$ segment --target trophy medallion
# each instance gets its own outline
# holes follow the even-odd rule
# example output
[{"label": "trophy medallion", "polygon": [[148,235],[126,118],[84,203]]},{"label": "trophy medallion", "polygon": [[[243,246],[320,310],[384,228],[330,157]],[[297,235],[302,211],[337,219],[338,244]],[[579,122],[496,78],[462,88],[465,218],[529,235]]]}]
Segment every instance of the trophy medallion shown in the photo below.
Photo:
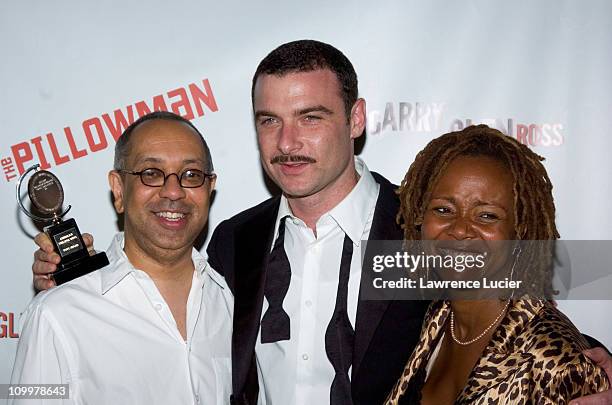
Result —
[{"label": "trophy medallion", "polygon": [[[26,215],[36,221],[46,223],[44,231],[50,238],[56,251],[60,256],[61,260],[56,271],[51,274],[57,285],[59,285],[105,266],[109,263],[106,254],[102,252],[90,255],[86,247],[81,234],[74,219],[62,220],[63,216],[70,210],[71,205],[63,212],[64,192],[61,183],[57,177],[51,172],[39,169],[39,165],[34,165],[22,174],[17,185],[17,203]],[[40,215],[32,213],[24,207],[20,197],[20,191],[22,182],[28,173],[34,171],[28,182],[28,195],[31,202]]]}]

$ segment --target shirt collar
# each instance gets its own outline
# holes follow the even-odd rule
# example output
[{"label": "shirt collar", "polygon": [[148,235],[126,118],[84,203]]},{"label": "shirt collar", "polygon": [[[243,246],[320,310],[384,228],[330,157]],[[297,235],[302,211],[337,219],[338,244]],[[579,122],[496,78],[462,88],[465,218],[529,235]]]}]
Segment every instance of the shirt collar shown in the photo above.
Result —
[{"label": "shirt collar", "polygon": [[[125,240],[123,232],[119,232],[114,237],[106,253],[109,259],[109,265],[101,269],[101,294],[105,294],[111,289],[117,285],[129,274],[138,270],[129,262],[124,250],[124,246]],[[208,271],[208,265],[204,257],[194,248],[192,248],[192,259],[195,269],[201,277],[204,273],[208,273],[215,282],[222,284],[219,280],[215,280],[216,273]]]},{"label": "shirt collar", "polygon": [[[360,177],[358,182],[348,195],[337,205],[321,217],[330,216],[337,224],[350,238],[354,245],[359,246],[369,219],[372,212],[375,208],[379,191],[379,187],[363,160],[355,155],[355,168]],[[275,223],[275,238],[277,237],[280,220],[286,216],[299,220],[292,212],[287,199],[283,194],[280,201],[279,211]]]}]

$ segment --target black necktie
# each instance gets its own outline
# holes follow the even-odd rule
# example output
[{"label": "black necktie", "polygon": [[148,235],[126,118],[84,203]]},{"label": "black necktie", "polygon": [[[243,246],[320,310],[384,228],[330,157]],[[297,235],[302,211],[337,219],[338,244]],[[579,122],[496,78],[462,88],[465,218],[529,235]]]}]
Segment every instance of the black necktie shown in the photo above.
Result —
[{"label": "black necktie", "polygon": [[266,270],[266,278],[264,290],[264,294],[268,302],[268,307],[261,321],[261,343],[273,343],[278,341],[290,339],[290,319],[287,313],[283,309],[282,305],[290,284],[291,274],[290,264],[284,248],[285,222],[287,216],[284,216],[279,223],[279,235],[270,254]]},{"label": "black necktie", "polygon": [[348,317],[347,308],[348,286],[353,249],[353,245],[348,235],[345,235],[341,260],[337,297],[335,309],[326,331],[325,336],[325,349],[329,360],[333,366],[336,373],[330,389],[330,405],[343,405],[352,404],[350,381],[348,375],[348,371],[351,366],[354,346],[355,333]]}]

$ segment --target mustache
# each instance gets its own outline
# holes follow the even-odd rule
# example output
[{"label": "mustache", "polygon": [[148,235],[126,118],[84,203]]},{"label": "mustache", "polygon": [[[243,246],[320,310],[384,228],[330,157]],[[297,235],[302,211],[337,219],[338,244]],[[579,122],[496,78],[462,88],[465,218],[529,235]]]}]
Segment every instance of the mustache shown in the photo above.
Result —
[{"label": "mustache", "polygon": [[308,156],[302,155],[277,155],[270,160],[270,164],[287,163],[316,163],[316,159]]}]

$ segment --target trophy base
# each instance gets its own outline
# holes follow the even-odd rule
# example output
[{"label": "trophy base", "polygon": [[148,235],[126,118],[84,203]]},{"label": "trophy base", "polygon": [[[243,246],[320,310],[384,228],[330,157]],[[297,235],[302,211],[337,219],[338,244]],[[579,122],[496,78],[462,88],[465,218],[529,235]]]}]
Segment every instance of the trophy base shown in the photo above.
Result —
[{"label": "trophy base", "polygon": [[92,256],[88,256],[72,261],[69,263],[62,263],[58,266],[58,270],[51,274],[57,286],[92,272],[109,264],[109,260],[103,251]]}]

